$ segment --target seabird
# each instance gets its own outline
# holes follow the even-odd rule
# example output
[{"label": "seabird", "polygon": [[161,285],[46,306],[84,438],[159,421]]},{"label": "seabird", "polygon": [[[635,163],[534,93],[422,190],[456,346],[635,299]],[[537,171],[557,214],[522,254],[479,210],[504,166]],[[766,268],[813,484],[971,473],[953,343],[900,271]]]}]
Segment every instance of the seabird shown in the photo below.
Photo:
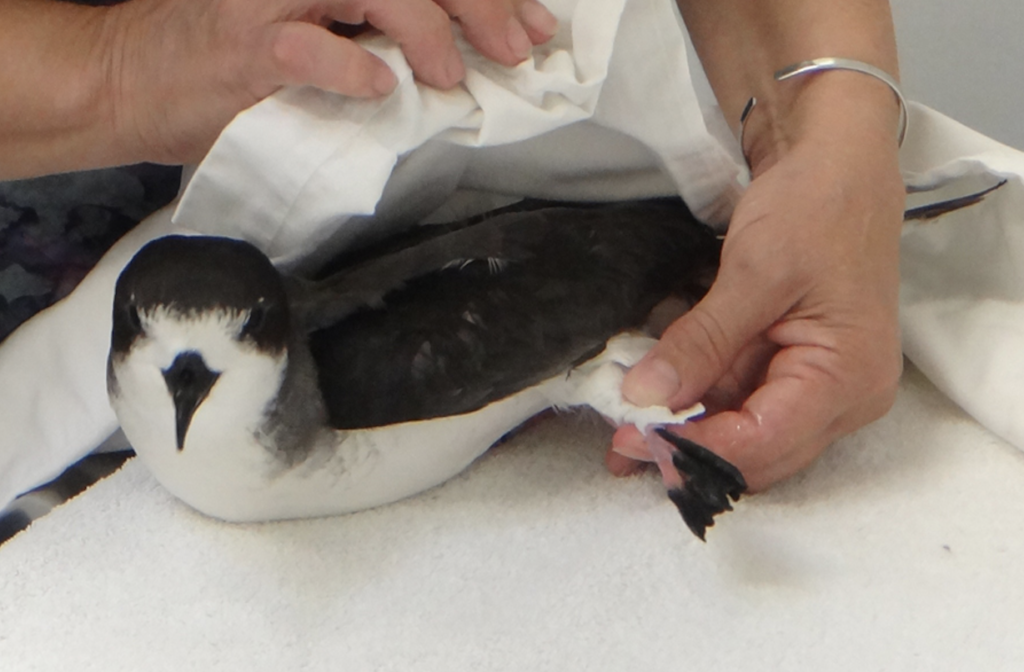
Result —
[{"label": "seabird", "polygon": [[257,248],[240,240],[199,236],[170,236],[150,242],[127,264],[116,284],[108,374],[109,398],[129,441],[160,482],[184,502],[209,515],[231,521],[255,521],[339,514],[383,504],[423,491],[455,475],[509,431],[543,409],[589,405],[617,424],[632,423],[644,430],[671,497],[697,537],[747,488],[738,470],[709,451],[662,428],[700,414],[700,405],[675,414],[666,408],[638,408],[624,401],[619,390],[625,370],[637,362],[655,341],[638,331],[655,305],[672,294],[700,294],[716,267],[721,244],[676,198],[600,206],[567,206],[533,202],[449,225],[425,225],[360,252],[342,254],[312,280],[282,274]]}]

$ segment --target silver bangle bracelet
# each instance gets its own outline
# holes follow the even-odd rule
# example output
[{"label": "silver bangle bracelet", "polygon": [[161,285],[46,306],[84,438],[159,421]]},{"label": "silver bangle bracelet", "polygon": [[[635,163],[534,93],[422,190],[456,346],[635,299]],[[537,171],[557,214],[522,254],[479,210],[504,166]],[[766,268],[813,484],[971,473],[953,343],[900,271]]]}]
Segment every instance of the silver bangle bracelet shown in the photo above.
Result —
[{"label": "silver bangle bracelet", "polygon": [[[898,146],[902,146],[909,126],[909,119],[907,102],[899,85],[888,73],[874,66],[863,62],[845,58],[825,57],[800,62],[781,69],[774,73],[774,79],[779,82],[801,75],[830,70],[845,70],[858,72],[875,78],[886,84],[894,92],[900,107],[898,130]],[[747,120],[757,103],[756,97],[751,97],[746,104],[740,116],[739,141],[741,153],[746,161],[746,151],[744,145],[744,133]]]}]

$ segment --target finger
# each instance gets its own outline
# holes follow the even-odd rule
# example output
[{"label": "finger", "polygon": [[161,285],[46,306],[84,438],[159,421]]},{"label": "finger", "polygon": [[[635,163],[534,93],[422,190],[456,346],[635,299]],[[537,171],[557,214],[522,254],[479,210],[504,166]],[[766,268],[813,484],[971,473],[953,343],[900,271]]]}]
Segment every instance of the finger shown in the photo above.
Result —
[{"label": "finger", "polygon": [[605,464],[608,471],[615,477],[626,477],[635,475],[644,472],[647,468],[648,462],[637,460],[624,456],[613,447],[608,449],[605,456]]},{"label": "finger", "polygon": [[[666,405],[674,409],[684,408],[698,401],[706,391],[730,369],[741,351],[788,310],[793,303],[784,293],[765,289],[763,282],[757,282],[756,291],[752,291],[749,281],[734,282],[730,278],[750,271],[743,267],[731,275],[723,265],[722,273],[707,295],[688,313],[669,326],[656,345],[626,376],[622,389],[624,398],[639,406]],[[766,302],[764,296],[773,297]]]},{"label": "finger", "polygon": [[652,458],[643,435],[635,425],[624,425],[616,429],[612,439],[612,446],[619,455],[633,461],[650,462]]},{"label": "finger", "polygon": [[364,0],[357,2],[341,2],[335,0],[329,4],[330,16],[336,20],[352,24],[368,22],[398,43],[416,76],[425,83],[443,89],[454,87],[465,77],[465,68],[454,41],[450,19],[446,12],[431,0]]},{"label": "finger", "polygon": [[647,465],[651,460],[645,439],[636,427],[628,425],[618,429],[612,437],[612,444],[605,456],[605,463],[609,472],[618,477],[630,476],[645,470]]},{"label": "finger", "polygon": [[766,417],[748,406],[737,411],[728,411],[672,429],[679,435],[706,447],[734,465],[743,475],[751,491],[762,490],[793,475],[811,464],[832,439],[830,435],[821,432],[828,423],[823,421],[818,412],[808,409],[797,409],[790,425],[781,431],[775,417]]},{"label": "finger", "polygon": [[755,391],[738,411],[728,411],[678,427],[679,434],[709,448],[741,470],[752,490],[762,489],[786,478],[809,466],[829,443],[841,436],[883,415],[892,404],[898,380],[898,370],[884,371],[863,378],[859,373],[841,372],[839,354],[813,345],[783,349],[772,362],[766,384]]},{"label": "finger", "polygon": [[549,39],[557,29],[557,21],[552,14],[535,0],[528,0],[518,3],[518,8],[514,3],[501,0],[437,0],[438,4],[461,25],[466,39],[482,54],[502,64],[511,66],[521,62],[529,56],[533,46]]},{"label": "finger", "polygon": [[514,65],[528,58],[533,44],[518,18],[513,14],[510,3],[502,1],[460,0],[437,0],[438,4],[454,19],[459,22],[468,41],[485,56],[505,65]]},{"label": "finger", "polygon": [[[899,368],[880,374],[876,385],[846,384],[826,371],[834,371],[834,366],[821,360],[833,355],[810,348],[794,348],[779,353],[768,382],[757,390],[738,410],[723,411],[705,418],[669,427],[672,432],[708,448],[738,468],[752,491],[762,490],[797,473],[810,465],[832,441],[882,416],[892,406],[899,375]],[[635,460],[645,458],[646,442],[640,432],[632,427],[623,427],[613,437],[612,448],[606,458],[607,467],[614,475],[629,475],[642,463]]]},{"label": "finger", "polygon": [[558,20],[545,6],[536,0],[525,0],[519,3],[516,14],[534,45],[545,43],[554,36],[558,29]]},{"label": "finger", "polygon": [[[729,410],[739,410],[746,399],[764,382],[767,365],[778,350],[778,346],[764,338],[757,338],[740,352],[730,370],[710,388],[701,400],[706,409],[705,417]],[[606,466],[614,476],[628,476],[643,470],[652,459],[647,441],[641,432],[632,424],[617,428],[605,458]]]},{"label": "finger", "polygon": [[298,86],[309,85],[341,94],[362,97],[371,97],[386,94],[393,90],[397,83],[395,76],[384,62],[349,40],[335,36],[323,27],[305,22],[286,22],[272,25],[267,34],[268,46],[263,51],[267,56],[267,61],[261,71],[261,77],[269,78],[275,86]]}]

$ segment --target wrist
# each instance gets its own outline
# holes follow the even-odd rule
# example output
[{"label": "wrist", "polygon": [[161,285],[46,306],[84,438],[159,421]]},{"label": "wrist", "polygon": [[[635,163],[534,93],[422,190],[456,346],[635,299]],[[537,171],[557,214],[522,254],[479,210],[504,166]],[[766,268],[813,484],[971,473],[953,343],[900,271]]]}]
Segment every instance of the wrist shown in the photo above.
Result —
[{"label": "wrist", "polygon": [[121,163],[126,153],[115,136],[114,100],[110,96],[110,44],[114,41],[111,20],[118,11],[118,7],[91,7],[56,1],[14,0],[0,7],[0,60],[6,64],[0,70],[0,88],[5,94],[0,113],[0,179],[10,179]]},{"label": "wrist", "polygon": [[814,148],[821,156],[841,157],[845,160],[868,155],[898,168],[900,103],[887,84],[860,72],[830,70],[806,75],[782,82],[772,82],[767,88],[767,95],[758,96],[757,106],[746,119],[743,136],[745,154],[750,162],[752,174],[755,178],[790,153],[804,147]]}]

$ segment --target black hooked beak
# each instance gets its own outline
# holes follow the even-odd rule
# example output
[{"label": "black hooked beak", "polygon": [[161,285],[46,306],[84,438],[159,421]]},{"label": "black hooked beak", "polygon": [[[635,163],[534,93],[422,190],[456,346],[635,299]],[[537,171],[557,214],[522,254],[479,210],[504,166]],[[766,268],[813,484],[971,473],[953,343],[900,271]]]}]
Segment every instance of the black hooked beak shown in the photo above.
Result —
[{"label": "black hooked beak", "polygon": [[183,448],[186,435],[192,418],[196,410],[206,397],[221,373],[209,370],[199,352],[189,351],[178,355],[170,367],[162,371],[167,386],[175,405],[177,447],[180,452]]}]

